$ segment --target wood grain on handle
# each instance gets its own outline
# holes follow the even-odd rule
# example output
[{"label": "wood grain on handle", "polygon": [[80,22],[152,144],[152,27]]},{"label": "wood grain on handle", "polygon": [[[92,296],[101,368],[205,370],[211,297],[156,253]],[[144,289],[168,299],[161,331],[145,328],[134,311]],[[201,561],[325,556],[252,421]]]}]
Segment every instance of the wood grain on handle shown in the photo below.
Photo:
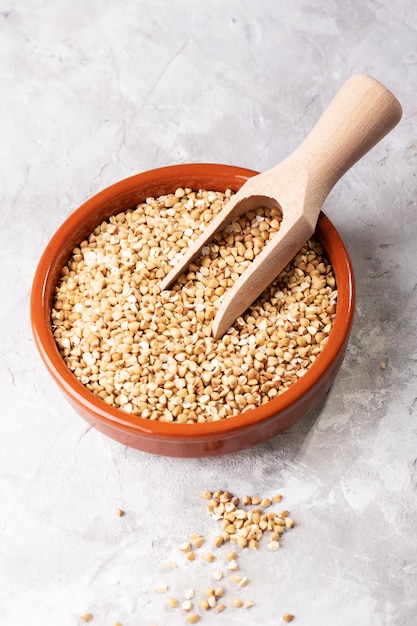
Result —
[{"label": "wood grain on handle", "polygon": [[361,74],[353,76],[346,81],[300,146],[282,163],[269,171],[273,176],[276,169],[284,166],[295,171],[305,167],[308,179],[306,197],[311,204],[322,204],[330,191],[342,176],[389,132],[396,126],[402,115],[401,105],[392,93],[378,81],[368,75]]}]

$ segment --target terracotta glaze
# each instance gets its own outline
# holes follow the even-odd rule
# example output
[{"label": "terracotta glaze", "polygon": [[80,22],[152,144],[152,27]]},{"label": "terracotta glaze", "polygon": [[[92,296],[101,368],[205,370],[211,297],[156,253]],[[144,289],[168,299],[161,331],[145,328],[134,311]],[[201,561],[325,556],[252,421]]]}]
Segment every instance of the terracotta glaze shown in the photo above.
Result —
[{"label": "terracotta glaze", "polygon": [[355,300],[353,269],[347,250],[339,234],[329,219],[321,212],[315,234],[335,272],[338,293],[337,310],[333,328],[326,346],[304,376],[283,393],[260,407],[220,421],[195,424],[179,424],[154,421],[131,415],[108,405],[79,382],[66,365],[57,348],[52,331],[50,317],[54,290],[62,269],[70,257],[73,249],[94,230],[97,225],[112,215],[135,206],[150,196],[157,196],[173,192],[178,187],[224,191],[227,187],[235,191],[258,172],[233,166],[213,164],[185,164],[165,167],[141,173],[118,182],[95,195],[71,214],[52,237],[41,258],[34,277],[31,295],[31,320],[34,339],[42,360],[53,379],[76,412],[99,431],[127,446],[158,455],[178,457],[201,457],[228,454],[254,446],[277,435],[289,428],[309,412],[330,389],[344,358],[353,321]]}]

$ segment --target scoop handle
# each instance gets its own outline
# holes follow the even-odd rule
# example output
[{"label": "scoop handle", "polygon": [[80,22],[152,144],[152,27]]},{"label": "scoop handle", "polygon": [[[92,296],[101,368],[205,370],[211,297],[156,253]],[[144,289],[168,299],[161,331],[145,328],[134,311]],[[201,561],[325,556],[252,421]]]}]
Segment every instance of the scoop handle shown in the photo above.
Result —
[{"label": "scoop handle", "polygon": [[283,162],[289,168],[295,166],[298,171],[303,170],[308,182],[308,193],[314,196],[307,204],[312,204],[316,207],[322,205],[329,192],[347,170],[384,137],[399,121],[402,115],[401,105],[392,93],[376,79],[364,74],[358,74],[351,77],[346,81],[300,146]]}]

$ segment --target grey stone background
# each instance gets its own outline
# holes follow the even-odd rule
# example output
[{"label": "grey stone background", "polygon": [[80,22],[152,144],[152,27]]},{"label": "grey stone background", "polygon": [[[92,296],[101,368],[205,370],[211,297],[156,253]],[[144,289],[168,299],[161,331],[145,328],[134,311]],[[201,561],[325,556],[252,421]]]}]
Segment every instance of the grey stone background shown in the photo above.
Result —
[{"label": "grey stone background", "polygon": [[[414,626],[417,622],[416,482],[417,478],[417,272],[416,268],[417,74],[417,5],[412,0],[325,2],[301,0],[176,0],[91,0],[0,0],[0,147],[1,273],[0,380],[2,396],[0,427],[0,623],[5,626],[76,626],[81,613],[92,612],[95,625],[152,626],[186,624],[182,610],[168,610],[153,589],[166,582],[176,596],[191,585],[197,590],[208,585],[211,573],[198,562],[183,564],[176,546],[195,529],[210,537],[217,532],[198,495],[205,489],[228,489],[237,495],[284,493],[284,503],[298,523],[276,554],[264,548],[241,556],[241,567],[251,581],[241,594],[257,603],[251,610],[229,609],[219,615],[204,614],[201,624],[279,626],[284,612],[293,613],[299,626]],[[345,362],[327,398],[291,430],[256,448],[225,457],[187,460],[155,457],[123,447],[91,429],[66,404],[41,363],[32,340],[28,310],[32,278],[41,253],[58,226],[82,201],[121,178],[162,165],[197,161],[223,163],[264,170],[279,162],[301,141],[344,81],[356,72],[367,72],[388,86],[401,101],[405,113],[399,126],[343,178],[326,201],[325,210],[342,234],[354,263],[357,286],[357,314]],[[180,567],[168,573],[162,565],[166,558],[176,559]],[[114,515],[115,506],[127,511],[121,519]]]}]

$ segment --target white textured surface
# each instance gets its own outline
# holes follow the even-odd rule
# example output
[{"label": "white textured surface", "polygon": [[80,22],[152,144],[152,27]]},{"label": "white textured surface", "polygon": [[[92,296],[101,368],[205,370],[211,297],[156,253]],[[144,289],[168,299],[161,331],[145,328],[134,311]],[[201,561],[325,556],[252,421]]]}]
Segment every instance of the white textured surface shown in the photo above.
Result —
[{"label": "white textured surface", "polygon": [[[95,625],[164,626],[187,623],[179,609],[168,611],[153,587],[168,580],[174,591],[208,584],[208,570],[196,562],[167,574],[160,566],[165,557],[180,560],[176,547],[188,532],[199,530],[212,538],[216,526],[206,515],[198,494],[206,488],[226,488],[239,495],[281,492],[298,525],[287,537],[282,551],[245,554],[241,561],[251,581],[244,594],[257,602],[254,608],[204,616],[201,624],[277,626],[286,610],[297,615],[294,624],[309,626],[414,626],[417,622],[417,328],[416,211],[417,133],[417,5],[413,0],[333,1],[203,0],[100,0],[0,0],[0,120],[1,284],[0,375],[2,395],[0,430],[0,620],[1,626],[70,626],[80,624],[79,614],[91,610]],[[228,457],[198,460],[160,458],[124,448],[91,429],[65,403],[40,362],[31,337],[28,310],[31,281],[40,254],[59,224],[86,198],[119,179],[161,165],[197,161],[227,163],[263,170],[278,162],[297,145],[346,78],[354,72],[369,72],[393,90],[403,104],[404,117],[397,129],[346,175],[328,199],[325,210],[340,230],[351,252],[357,279],[357,315],[347,357],[336,382],[325,401],[290,431],[259,447]],[[113,514],[117,505],[127,511],[121,519]]]}]

